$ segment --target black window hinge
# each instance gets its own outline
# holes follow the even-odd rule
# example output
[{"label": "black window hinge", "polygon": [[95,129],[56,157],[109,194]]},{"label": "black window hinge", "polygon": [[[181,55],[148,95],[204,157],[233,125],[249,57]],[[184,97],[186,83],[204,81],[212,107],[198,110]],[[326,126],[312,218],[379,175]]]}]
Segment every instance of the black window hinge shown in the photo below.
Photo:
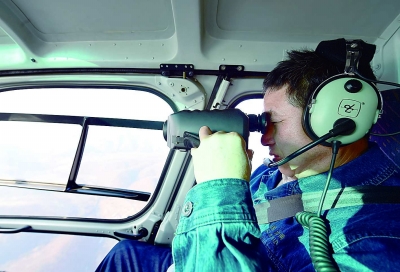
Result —
[{"label": "black window hinge", "polygon": [[219,67],[219,71],[220,75],[224,75],[226,78],[239,77],[243,75],[244,73],[245,67],[242,65],[220,65]]},{"label": "black window hinge", "polygon": [[171,77],[175,77],[192,78],[194,75],[194,65],[192,64],[160,64],[160,68],[161,74],[162,76]]}]

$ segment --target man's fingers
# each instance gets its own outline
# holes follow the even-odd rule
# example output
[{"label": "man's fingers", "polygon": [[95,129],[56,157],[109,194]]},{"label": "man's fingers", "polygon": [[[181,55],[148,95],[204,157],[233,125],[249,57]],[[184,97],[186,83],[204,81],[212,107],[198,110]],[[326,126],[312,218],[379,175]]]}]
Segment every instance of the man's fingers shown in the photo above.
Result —
[{"label": "man's fingers", "polygon": [[201,127],[199,131],[199,135],[200,141],[207,137],[208,136],[212,134],[211,130],[206,126],[202,126],[204,127]]},{"label": "man's fingers", "polygon": [[204,126],[199,129],[199,136],[201,143],[198,148],[191,149],[194,167],[194,171],[197,183],[224,178],[240,178],[248,181],[251,173],[251,168],[248,156],[252,158],[252,152],[246,153],[244,140],[238,133],[226,133],[222,131],[218,131],[213,134],[208,127]]},{"label": "man's fingers", "polygon": [[[204,138],[205,138],[210,135],[212,135],[212,133],[210,129],[206,126],[204,126],[199,129],[199,138],[201,142]],[[196,152],[197,148],[192,148],[191,151],[191,155],[193,156]]]}]

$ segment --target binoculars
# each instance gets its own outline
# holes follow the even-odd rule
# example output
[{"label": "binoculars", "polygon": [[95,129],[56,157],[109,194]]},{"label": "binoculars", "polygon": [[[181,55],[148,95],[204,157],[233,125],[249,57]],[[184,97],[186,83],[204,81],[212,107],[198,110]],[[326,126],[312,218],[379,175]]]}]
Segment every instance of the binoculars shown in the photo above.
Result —
[{"label": "binoculars", "polygon": [[263,133],[265,133],[267,125],[267,113],[263,113],[259,115],[251,114],[247,115],[238,109],[225,109],[223,110],[205,110],[201,111],[197,110],[192,111],[186,110],[175,113],[169,116],[167,121],[163,125],[163,135],[169,148],[183,151],[187,151],[194,147],[198,147],[200,143],[198,132],[202,126],[208,126],[213,133],[218,131],[231,132],[236,132],[242,136],[246,143],[247,148],[249,133],[256,131]]}]

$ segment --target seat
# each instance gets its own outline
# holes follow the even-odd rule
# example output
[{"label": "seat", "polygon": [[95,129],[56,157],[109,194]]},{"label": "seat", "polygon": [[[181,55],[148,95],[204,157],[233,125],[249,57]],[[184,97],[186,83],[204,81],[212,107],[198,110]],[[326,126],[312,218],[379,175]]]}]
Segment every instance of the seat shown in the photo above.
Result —
[{"label": "seat", "polygon": [[[389,134],[397,132],[400,132],[400,89],[393,89],[382,91],[383,105],[383,112],[375,125],[371,128],[371,134]],[[384,137],[371,135],[370,140],[378,143],[382,150],[400,167],[400,133],[399,134],[391,136]]]}]

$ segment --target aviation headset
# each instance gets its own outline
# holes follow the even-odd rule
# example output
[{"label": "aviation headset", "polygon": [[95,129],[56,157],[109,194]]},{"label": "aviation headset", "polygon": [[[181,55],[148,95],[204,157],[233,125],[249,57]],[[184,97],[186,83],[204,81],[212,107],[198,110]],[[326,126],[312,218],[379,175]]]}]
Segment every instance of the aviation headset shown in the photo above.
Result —
[{"label": "aviation headset", "polygon": [[321,83],[309,97],[308,104],[305,108],[303,115],[303,127],[305,131],[312,140],[316,140],[327,133],[339,123],[349,119],[353,120],[355,124],[355,130],[327,140],[321,143],[326,146],[331,146],[330,142],[334,140],[340,141],[343,145],[352,143],[360,139],[365,136],[377,121],[382,110],[383,104],[381,95],[374,83],[362,79],[358,71],[358,65],[368,65],[372,59],[375,52],[375,45],[368,44],[360,40],[348,41],[341,39],[336,40],[322,42],[317,46],[316,53],[325,58],[337,64],[345,65],[344,73],[330,77]]}]

